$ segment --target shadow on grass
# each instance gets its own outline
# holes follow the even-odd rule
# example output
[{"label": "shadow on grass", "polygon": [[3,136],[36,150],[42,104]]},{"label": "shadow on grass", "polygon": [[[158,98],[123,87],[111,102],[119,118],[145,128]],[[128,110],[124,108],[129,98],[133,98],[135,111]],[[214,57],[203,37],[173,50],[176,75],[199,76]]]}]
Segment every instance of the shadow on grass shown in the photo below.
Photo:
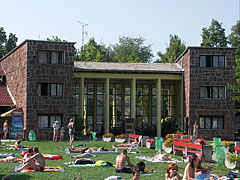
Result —
[{"label": "shadow on grass", "polygon": [[[11,180],[17,179],[18,180],[26,180],[31,179],[31,176],[24,174],[18,175],[20,174],[16,175],[10,174],[12,175],[9,175],[11,178]],[[8,175],[4,175],[0,174],[0,178],[1,180],[3,176],[8,176]]]}]

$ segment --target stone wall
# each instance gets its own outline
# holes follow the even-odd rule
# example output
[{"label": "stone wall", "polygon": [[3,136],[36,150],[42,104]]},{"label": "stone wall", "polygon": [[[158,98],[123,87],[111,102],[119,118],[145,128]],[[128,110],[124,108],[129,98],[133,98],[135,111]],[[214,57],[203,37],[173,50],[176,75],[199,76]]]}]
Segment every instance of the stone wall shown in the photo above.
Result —
[{"label": "stone wall", "polygon": [[[197,48],[190,47],[186,52],[182,58],[183,62],[185,85],[185,90],[186,116],[190,119],[189,123],[189,127],[191,130],[195,121],[199,123],[199,116],[224,116],[224,129],[199,129],[199,136],[207,139],[211,139],[214,137],[222,137],[222,139],[234,139],[235,108],[235,101],[231,99],[234,95],[231,90],[227,88],[227,84],[235,82],[234,77],[235,79],[233,67],[235,64],[234,53],[234,49],[228,48]],[[226,86],[226,99],[200,99],[200,86]],[[216,68],[210,67],[200,68],[200,55],[225,55],[225,63],[226,63],[224,68]]]}]

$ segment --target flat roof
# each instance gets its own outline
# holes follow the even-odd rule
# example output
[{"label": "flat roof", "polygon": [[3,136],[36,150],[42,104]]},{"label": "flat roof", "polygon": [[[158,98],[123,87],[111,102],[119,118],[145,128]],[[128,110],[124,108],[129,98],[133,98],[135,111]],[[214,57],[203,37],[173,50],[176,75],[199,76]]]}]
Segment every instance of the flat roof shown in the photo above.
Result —
[{"label": "flat roof", "polygon": [[175,63],[123,63],[103,62],[93,62],[79,61],[75,61],[74,64],[74,71],[77,72],[94,72],[123,73],[181,73],[184,71],[179,64]]},{"label": "flat roof", "polygon": [[37,42],[52,43],[60,43],[67,44],[67,43],[71,44],[75,44],[77,42],[66,42],[54,41],[40,40],[33,40],[27,39],[25,40],[12,50],[3,57],[0,59],[0,61],[1,61],[11,54],[24,44],[27,42]]}]

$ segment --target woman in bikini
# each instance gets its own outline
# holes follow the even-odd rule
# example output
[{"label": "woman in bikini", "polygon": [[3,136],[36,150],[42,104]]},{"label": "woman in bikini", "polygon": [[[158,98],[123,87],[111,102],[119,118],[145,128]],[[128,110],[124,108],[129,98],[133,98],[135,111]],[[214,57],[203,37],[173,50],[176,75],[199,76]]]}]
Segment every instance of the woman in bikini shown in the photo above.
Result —
[{"label": "woman in bikini", "polygon": [[181,180],[182,178],[178,173],[178,168],[177,164],[173,163],[171,163],[168,167],[166,171],[165,178],[167,180]]}]

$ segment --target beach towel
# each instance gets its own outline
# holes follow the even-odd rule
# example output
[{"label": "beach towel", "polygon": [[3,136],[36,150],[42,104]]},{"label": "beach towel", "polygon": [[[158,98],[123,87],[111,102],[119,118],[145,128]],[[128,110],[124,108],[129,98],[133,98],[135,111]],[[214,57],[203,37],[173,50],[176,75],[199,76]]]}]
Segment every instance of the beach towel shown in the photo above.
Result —
[{"label": "beach towel", "polygon": [[15,157],[15,154],[11,153],[0,153],[0,158],[4,158],[12,156],[13,157]]},{"label": "beach towel", "polygon": [[[65,169],[59,166],[55,166],[57,167],[45,167],[44,171],[42,172],[65,172]],[[38,172],[40,171],[36,171],[32,169],[27,169],[27,168],[20,171],[21,172],[16,172],[14,171],[22,166],[22,164],[19,164],[21,165],[14,167],[16,168],[13,168],[12,172],[14,173],[18,173],[33,172]]]},{"label": "beach towel", "polygon": [[93,164],[71,164],[67,166],[71,167],[94,167],[97,165]]},{"label": "beach towel", "polygon": [[[62,159],[63,157],[59,155],[43,154],[41,155],[43,155],[45,159],[49,160],[53,160]],[[22,152],[21,156],[24,157],[24,155],[28,152]]]},{"label": "beach towel", "polygon": [[[91,151],[88,153],[95,154],[118,154],[121,152],[111,151],[106,151],[92,152]],[[66,154],[80,154],[78,153],[73,153],[69,151],[69,148],[66,148],[65,151]]]},{"label": "beach towel", "polygon": [[14,147],[10,147],[9,150],[20,150],[25,151],[29,149],[27,148],[21,148],[15,149]]},{"label": "beach towel", "polygon": [[110,176],[105,179],[103,180],[119,180],[117,179],[126,180],[119,176]]},{"label": "beach towel", "polygon": [[173,160],[175,161],[162,161],[158,159],[151,156],[137,156],[134,158],[145,160],[151,162],[166,162],[170,163],[177,162],[183,162],[176,159]]}]

